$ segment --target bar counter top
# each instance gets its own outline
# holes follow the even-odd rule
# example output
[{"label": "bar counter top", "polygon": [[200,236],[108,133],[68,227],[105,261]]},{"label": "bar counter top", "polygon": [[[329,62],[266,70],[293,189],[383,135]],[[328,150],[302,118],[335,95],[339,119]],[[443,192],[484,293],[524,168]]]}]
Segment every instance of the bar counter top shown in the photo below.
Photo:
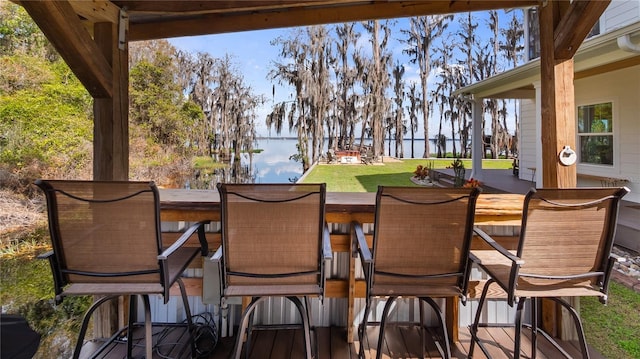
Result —
[{"label": "bar counter top", "polygon": [[[186,212],[207,212],[212,211],[217,214],[220,209],[220,198],[217,190],[160,189],[161,209],[163,213],[170,213],[175,211]],[[507,220],[511,224],[519,224],[522,213],[524,195],[518,194],[480,194],[476,206],[476,223],[503,223]],[[327,214],[373,214],[375,210],[375,192],[327,192],[326,203]]]}]

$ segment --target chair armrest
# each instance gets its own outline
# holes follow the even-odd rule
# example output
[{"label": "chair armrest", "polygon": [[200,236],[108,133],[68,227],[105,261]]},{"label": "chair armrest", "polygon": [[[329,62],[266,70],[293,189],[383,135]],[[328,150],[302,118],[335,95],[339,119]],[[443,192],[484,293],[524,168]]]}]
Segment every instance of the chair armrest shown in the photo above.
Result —
[{"label": "chair armrest", "polygon": [[211,262],[215,262],[220,263],[222,259],[222,246],[219,246],[215,252],[209,259]]},{"label": "chair armrest", "polygon": [[44,259],[48,260],[50,268],[52,272],[54,283],[55,301],[56,305],[61,304],[63,299],[61,295],[63,290],[67,283],[61,273],[54,251],[50,250],[37,256],[36,259]]},{"label": "chair armrest", "polygon": [[330,235],[330,232],[327,224],[325,223],[323,230],[323,259],[326,261],[330,260],[333,258]]},{"label": "chair armrest", "polygon": [[37,256],[36,258],[39,259],[49,259],[54,254],[53,250],[51,250]]},{"label": "chair armrest", "polygon": [[183,246],[186,241],[198,230],[198,236],[201,247],[201,252],[204,257],[208,254],[208,244],[204,232],[204,225],[210,223],[210,221],[204,221],[198,222],[190,226],[171,246],[166,249],[158,256],[158,260],[167,260],[169,256],[179,248]]},{"label": "chair armrest", "polygon": [[[489,235],[479,228],[474,226],[474,231],[478,236],[499,253],[511,261],[518,265],[524,265],[524,260],[514,255],[503,247],[489,236]],[[476,262],[478,262],[478,258],[474,255],[469,257]]]},{"label": "chair armrest", "polygon": [[361,259],[363,263],[371,264],[373,260],[372,255],[367,243],[363,232],[362,225],[358,222],[353,221],[352,226],[356,239],[357,249]]}]

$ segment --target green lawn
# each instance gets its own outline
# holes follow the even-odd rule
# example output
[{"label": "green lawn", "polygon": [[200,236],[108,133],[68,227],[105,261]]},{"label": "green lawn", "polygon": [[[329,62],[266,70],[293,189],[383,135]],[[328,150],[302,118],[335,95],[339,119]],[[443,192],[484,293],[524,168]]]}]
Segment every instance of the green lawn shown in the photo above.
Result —
[{"label": "green lawn", "polygon": [[[401,186],[414,186],[410,179],[418,165],[426,166],[431,161],[434,169],[443,169],[451,165],[453,159],[406,159],[399,162],[389,162],[373,165],[317,165],[310,170],[302,182],[309,183],[326,182],[328,192],[376,192],[378,185]],[[483,169],[511,169],[512,160],[483,160]],[[471,169],[471,160],[466,158],[463,162],[466,169]]]},{"label": "green lawn", "polygon": [[582,318],[588,344],[597,350],[605,357],[623,359],[629,358],[640,359],[640,294],[613,281],[609,288],[609,293],[607,305],[602,305],[595,297],[581,298],[581,307],[580,314]]}]

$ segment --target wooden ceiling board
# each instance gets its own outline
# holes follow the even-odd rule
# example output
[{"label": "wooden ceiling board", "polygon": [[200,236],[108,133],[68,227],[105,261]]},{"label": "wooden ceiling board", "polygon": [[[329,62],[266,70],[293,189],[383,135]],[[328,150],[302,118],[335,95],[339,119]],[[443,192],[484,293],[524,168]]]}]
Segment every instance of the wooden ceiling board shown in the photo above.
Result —
[{"label": "wooden ceiling board", "polygon": [[354,1],[350,0],[284,1],[125,1],[114,0],[114,5],[126,9],[129,15],[130,30],[129,39],[133,41],[234,32],[357,21],[464,12],[508,8],[535,6],[542,2],[535,0],[487,0],[445,1],[441,0],[423,1]]}]

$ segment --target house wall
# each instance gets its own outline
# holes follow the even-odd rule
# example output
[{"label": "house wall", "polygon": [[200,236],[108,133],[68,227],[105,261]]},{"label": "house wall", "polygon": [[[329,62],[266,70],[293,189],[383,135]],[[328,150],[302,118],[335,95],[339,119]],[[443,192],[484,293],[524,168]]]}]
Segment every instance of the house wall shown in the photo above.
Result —
[{"label": "house wall", "polygon": [[[614,138],[614,165],[610,166],[583,164],[577,163],[577,183],[578,187],[626,186],[632,191],[623,198],[620,208],[615,243],[640,253],[640,210],[637,205],[640,201],[640,96],[640,66],[631,67],[581,79],[575,81],[575,100],[576,106],[606,102],[613,102]],[[540,168],[540,141],[541,135],[538,103],[534,100],[521,100],[520,109],[520,179],[531,181],[533,173],[529,168],[535,167]],[[541,185],[541,171],[536,171],[537,186]],[[540,97],[538,84],[534,83],[537,93],[536,98]],[[612,181],[608,178],[625,179]]]},{"label": "house wall", "polygon": [[[598,177],[609,177],[629,180],[625,183],[621,181],[617,185],[625,185],[631,189],[631,193],[624,197],[626,201],[640,203],[640,96],[640,65],[574,81],[576,106],[612,101],[614,108],[614,166],[602,166],[577,163],[578,186],[600,186],[604,183]],[[536,164],[539,157],[539,141],[540,136],[537,129],[536,106],[535,100],[521,100],[520,111],[520,127],[521,131],[519,159],[520,163],[520,179],[527,180],[532,180],[533,173],[529,168],[540,167]],[[536,177],[540,178],[541,172],[536,170]]]},{"label": "house wall", "polygon": [[[519,160],[519,178],[525,180],[531,181],[535,179],[532,168],[537,168],[537,148],[539,141],[539,136],[536,135],[536,107],[535,100],[521,100],[520,107],[520,137]],[[537,169],[535,175],[538,176]]]},{"label": "house wall", "polygon": [[625,200],[640,203],[640,70],[640,65],[586,78],[575,81],[575,101],[577,106],[611,101],[613,105],[614,119],[614,166],[602,166],[583,164],[578,163],[578,186],[602,185],[600,180],[579,175],[586,175],[627,179],[627,183],[618,183],[619,186],[623,184],[631,189],[631,193],[626,196]]},{"label": "house wall", "polygon": [[601,33],[609,32],[637,21],[640,19],[640,1],[636,0],[614,0],[609,5],[601,17],[600,20]]}]

